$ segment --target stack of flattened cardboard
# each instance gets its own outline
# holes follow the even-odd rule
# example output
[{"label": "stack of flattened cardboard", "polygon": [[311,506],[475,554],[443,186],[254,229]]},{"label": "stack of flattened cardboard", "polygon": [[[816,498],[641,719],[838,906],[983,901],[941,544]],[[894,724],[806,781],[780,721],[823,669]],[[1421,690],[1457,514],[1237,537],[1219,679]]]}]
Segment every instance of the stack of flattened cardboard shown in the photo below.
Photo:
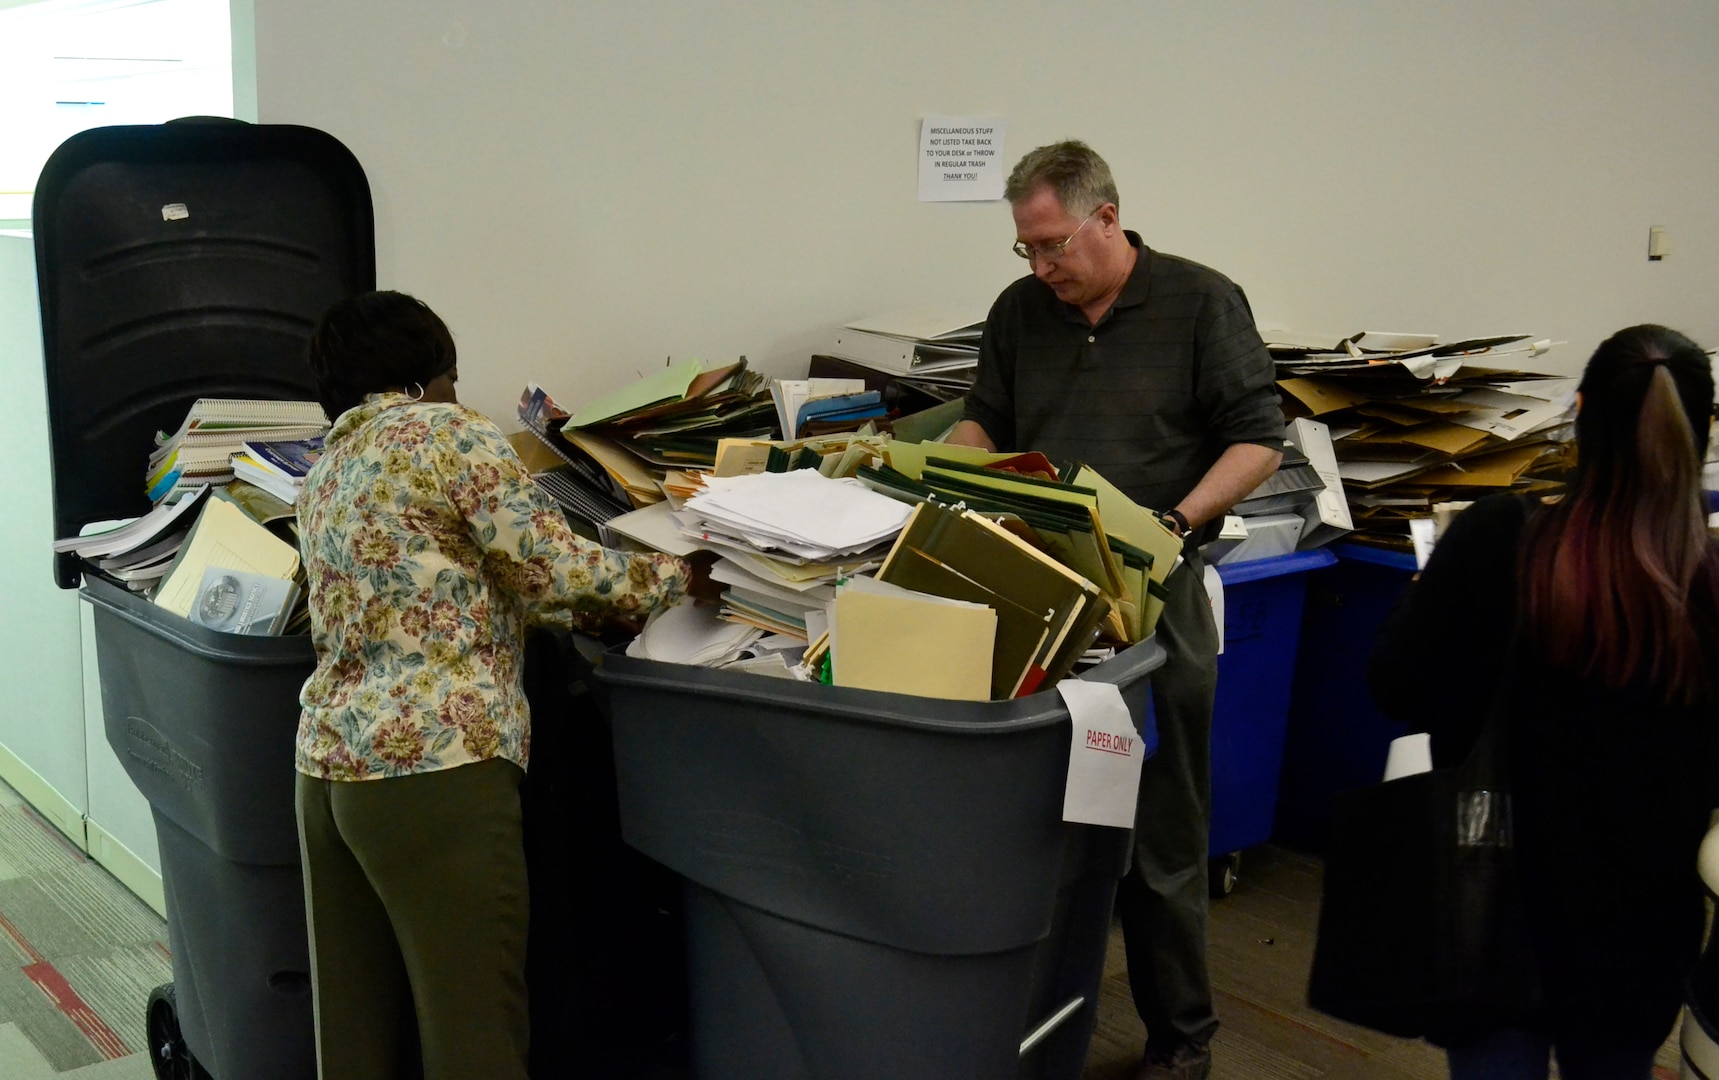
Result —
[{"label": "stack of flattened cardboard", "polygon": [[1285,334],[1267,341],[1276,361],[1283,408],[1289,418],[1312,417],[1327,425],[1358,540],[1410,551],[1409,520],[1432,517],[1438,503],[1469,501],[1497,491],[1556,491],[1568,469],[1575,380],[1491,365],[1543,354],[1552,344],[1517,335],[1438,344],[1434,335],[1359,334],[1324,347]]}]

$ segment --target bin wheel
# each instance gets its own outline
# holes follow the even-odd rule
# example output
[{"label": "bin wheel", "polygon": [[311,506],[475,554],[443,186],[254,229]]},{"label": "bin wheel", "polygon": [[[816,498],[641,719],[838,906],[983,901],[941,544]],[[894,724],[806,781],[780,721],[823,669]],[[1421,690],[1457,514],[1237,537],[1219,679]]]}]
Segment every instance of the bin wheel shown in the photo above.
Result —
[{"label": "bin wheel", "polygon": [[174,985],[170,983],[155,988],[148,997],[146,1017],[146,1035],[153,1072],[157,1080],[212,1080],[209,1073],[196,1061],[184,1041],[178,1019]]},{"label": "bin wheel", "polygon": [[1208,866],[1208,889],[1210,898],[1221,900],[1232,894],[1239,879],[1241,852],[1232,852],[1227,854],[1209,859]]}]

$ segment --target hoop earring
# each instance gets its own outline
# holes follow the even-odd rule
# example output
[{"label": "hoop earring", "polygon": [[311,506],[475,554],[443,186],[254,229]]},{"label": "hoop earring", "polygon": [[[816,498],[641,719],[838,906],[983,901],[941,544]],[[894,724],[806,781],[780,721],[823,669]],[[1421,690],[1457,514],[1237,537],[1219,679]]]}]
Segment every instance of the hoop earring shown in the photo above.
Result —
[{"label": "hoop earring", "polygon": [[417,388],[416,394],[407,394],[408,397],[415,402],[421,401],[425,392],[424,386],[420,383],[414,383],[410,385]]}]

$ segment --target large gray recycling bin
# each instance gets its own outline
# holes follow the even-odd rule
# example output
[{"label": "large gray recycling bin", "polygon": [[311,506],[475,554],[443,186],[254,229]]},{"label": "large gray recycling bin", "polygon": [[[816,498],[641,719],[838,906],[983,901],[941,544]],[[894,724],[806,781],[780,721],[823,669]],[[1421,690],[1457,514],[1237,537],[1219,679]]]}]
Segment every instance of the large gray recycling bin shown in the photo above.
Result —
[{"label": "large gray recycling bin", "polygon": [[[331,135],[308,128],[198,119],[166,124],[96,128],[72,136],[51,155],[36,185],[33,218],[52,450],[55,536],[72,536],[91,523],[140,514],[150,508],[143,484],[155,432],[175,430],[199,397],[298,399],[314,397],[303,349],[317,318],[336,300],[375,287],[374,234],[369,187],[355,157]],[[293,801],[293,752],[298,690],[313,668],[310,640],[225,635],[196,626],[86,572],[73,554],[55,556],[55,578],[63,589],[83,584],[94,611],[107,738],[150,804],[157,824],[175,979],[148,1002],[149,1037],[160,1077],[212,1073],[217,1080],[297,1080],[314,1075],[314,1039]]]},{"label": "large gray recycling bin", "polygon": [[[832,687],[642,660],[611,652],[596,673],[613,728],[623,836],[627,842],[687,879],[693,1051],[697,1080],[1072,1080],[1080,1075],[1093,1024],[1116,883],[1128,865],[1131,830],[1065,824],[1060,818],[1072,732],[1062,700],[1053,690],[1006,702],[957,702]],[[1117,684],[1152,748],[1148,677],[1164,660],[1162,647],[1147,641],[1090,670],[1083,677]],[[1020,1048],[1027,1031],[1076,997],[1084,1002],[1060,1028],[1024,1056]]]},{"label": "large gray recycling bin", "polygon": [[160,850],[179,1025],[198,1062],[217,1078],[307,1078],[316,1074],[303,894],[293,801],[293,745],[298,722],[297,692],[315,665],[309,637],[241,637],[200,627],[117,586],[92,577],[82,592],[93,608],[106,734],[128,774],[151,804]]}]

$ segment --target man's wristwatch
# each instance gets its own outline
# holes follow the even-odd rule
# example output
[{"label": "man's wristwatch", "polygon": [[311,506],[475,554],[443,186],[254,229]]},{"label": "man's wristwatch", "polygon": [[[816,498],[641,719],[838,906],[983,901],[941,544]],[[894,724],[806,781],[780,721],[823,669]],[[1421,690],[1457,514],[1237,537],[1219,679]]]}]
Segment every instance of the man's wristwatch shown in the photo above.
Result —
[{"label": "man's wristwatch", "polygon": [[1190,525],[1186,517],[1180,510],[1171,509],[1163,512],[1159,516],[1161,521],[1179,537],[1184,537],[1190,532]]}]

